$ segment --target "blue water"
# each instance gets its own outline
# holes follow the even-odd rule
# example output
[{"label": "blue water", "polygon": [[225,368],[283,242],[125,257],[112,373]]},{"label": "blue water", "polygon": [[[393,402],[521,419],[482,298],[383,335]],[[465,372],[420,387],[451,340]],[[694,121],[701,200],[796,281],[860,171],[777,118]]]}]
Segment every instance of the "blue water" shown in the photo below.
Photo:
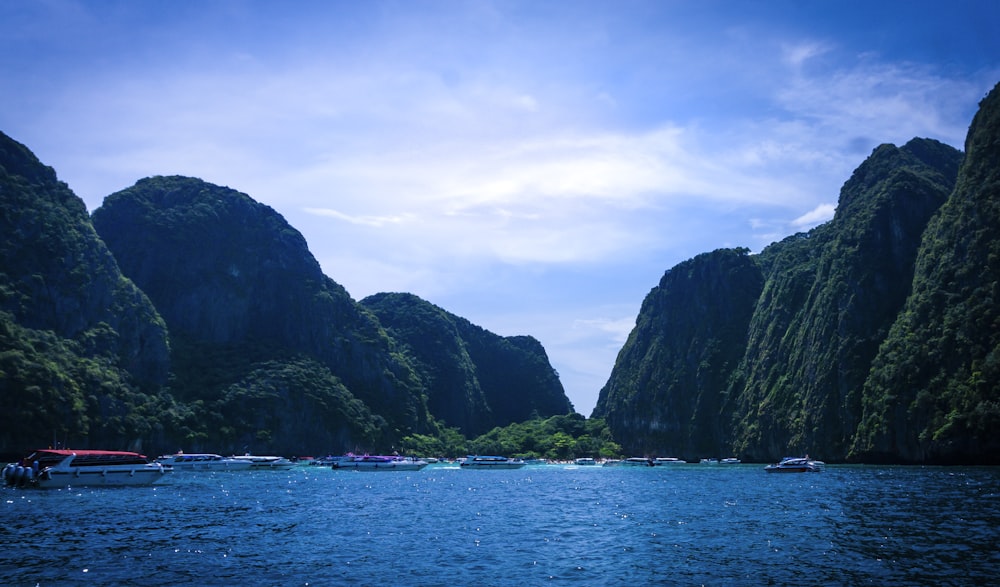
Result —
[{"label": "blue water", "polygon": [[996,584],[1000,573],[1000,468],[949,468],[830,466],[821,474],[770,475],[757,465],[693,465],[650,468],[529,466],[519,470],[474,471],[436,465],[414,473],[370,473],[301,466],[293,470],[225,473],[176,473],[167,482],[153,487],[52,490],[0,488],[0,585],[312,585],[437,586],[630,585],[947,585]]}]

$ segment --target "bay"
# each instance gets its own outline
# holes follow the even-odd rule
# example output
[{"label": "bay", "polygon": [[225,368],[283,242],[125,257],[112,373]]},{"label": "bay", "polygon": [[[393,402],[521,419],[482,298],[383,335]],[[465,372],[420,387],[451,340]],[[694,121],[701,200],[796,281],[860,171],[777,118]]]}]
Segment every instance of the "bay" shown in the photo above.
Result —
[{"label": "bay", "polygon": [[443,586],[468,585],[959,585],[996,583],[1000,555],[1000,469],[988,467],[907,467],[829,466],[820,474],[766,475],[761,465],[689,465],[649,468],[537,465],[516,470],[474,471],[436,464],[417,472],[373,473],[304,466],[289,470],[218,473],[175,473],[161,485],[140,488],[0,489],[0,583],[7,585],[304,585]]}]

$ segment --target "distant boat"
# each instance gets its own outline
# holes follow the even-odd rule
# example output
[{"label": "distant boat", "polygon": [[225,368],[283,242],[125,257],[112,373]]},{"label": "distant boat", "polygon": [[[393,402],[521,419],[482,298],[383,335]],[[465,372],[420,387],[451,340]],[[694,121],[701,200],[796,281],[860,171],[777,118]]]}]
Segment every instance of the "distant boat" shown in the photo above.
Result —
[{"label": "distant boat", "polygon": [[779,463],[765,466],[765,471],[769,473],[792,473],[819,472],[823,470],[825,463],[821,461],[812,460],[807,457],[785,457]]},{"label": "distant boat", "polygon": [[654,466],[653,460],[649,458],[641,457],[630,457],[621,462],[622,465],[627,466],[637,466],[650,467]]},{"label": "distant boat", "polygon": [[728,457],[730,458],[725,458],[720,461],[720,464],[740,464],[741,460],[737,458],[733,457]]},{"label": "distant boat", "polygon": [[246,454],[244,455],[235,455],[229,458],[251,462],[251,469],[271,469],[278,470],[289,469],[295,466],[295,462],[283,457],[277,456],[267,456]]},{"label": "distant boat", "polygon": [[221,456],[217,454],[203,453],[178,453],[173,455],[165,455],[155,459],[158,463],[172,468],[176,471],[226,471],[249,470],[254,464],[247,460]]},{"label": "distant boat", "polygon": [[350,454],[336,460],[332,464],[332,469],[337,470],[376,471],[382,472],[397,471],[418,471],[429,465],[426,461],[409,457],[374,455],[354,455]]},{"label": "distant boat", "polygon": [[474,456],[470,455],[459,465],[463,469],[518,469],[522,467],[526,464],[522,459],[512,459],[501,456]]},{"label": "distant boat", "polygon": [[595,459],[588,457],[582,457],[574,460],[574,464],[581,466],[596,466],[597,463]]},{"label": "distant boat", "polygon": [[714,465],[719,464],[719,460],[714,458],[704,458],[700,459],[700,464],[707,464]]},{"label": "distant boat", "polygon": [[653,460],[654,467],[655,466],[674,465],[679,464],[687,464],[687,462],[683,460],[673,457],[660,457]]},{"label": "distant boat", "polygon": [[46,488],[74,486],[128,486],[153,484],[163,479],[171,470],[158,463],[152,462],[145,456],[135,452],[96,450],[39,449],[17,463],[11,463],[2,470],[3,481],[10,485]]}]

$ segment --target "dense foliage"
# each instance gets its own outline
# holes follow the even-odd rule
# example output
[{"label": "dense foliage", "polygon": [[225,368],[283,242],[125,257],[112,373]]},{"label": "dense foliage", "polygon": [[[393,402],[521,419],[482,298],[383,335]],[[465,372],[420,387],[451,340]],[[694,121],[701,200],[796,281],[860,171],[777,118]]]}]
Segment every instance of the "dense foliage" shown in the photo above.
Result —
[{"label": "dense foliage", "polygon": [[467,439],[454,429],[446,429],[438,436],[414,435],[403,438],[402,449],[406,454],[454,458],[472,454],[489,454],[506,455],[524,458],[541,458],[555,460],[569,460],[582,457],[601,458],[622,457],[622,449],[612,438],[610,430],[601,418],[586,419],[581,415],[573,413],[545,418],[537,418],[496,428],[471,440]]},{"label": "dense foliage", "polygon": [[526,420],[534,416],[544,417],[572,412],[572,408],[541,344],[532,337],[500,337],[411,294],[381,293],[360,301],[376,315],[389,334],[413,360],[427,392],[429,409],[437,419],[471,437],[495,427]]},{"label": "dense foliage", "polygon": [[[426,324],[405,343],[392,339],[371,312],[355,302],[342,287],[323,274],[301,235],[273,210],[234,190],[183,177],[153,177],[113,195],[89,218],[81,201],[23,146],[0,134],[2,250],[0,284],[0,453],[53,444],[158,450],[313,454],[351,450],[385,450],[408,434],[446,436],[437,416],[428,411],[429,373],[451,369],[454,356],[425,354],[418,361],[412,351],[445,334],[436,329],[473,331],[476,327],[448,313],[446,323]],[[547,415],[571,410],[564,393],[538,341],[500,338],[480,329],[472,369],[489,374],[491,363],[508,374],[505,390],[492,389],[495,412],[471,397],[448,398],[434,407],[470,411],[486,407],[481,431],[509,422],[492,417],[506,412],[504,393],[517,402],[520,393],[537,394],[537,400],[518,407]],[[550,384],[546,389],[524,384],[533,378]],[[563,409],[549,412],[547,400]]]},{"label": "dense foliage", "polygon": [[729,456],[729,448],[721,442],[727,435],[725,387],[728,375],[743,353],[747,326],[763,284],[762,273],[745,248],[702,254],[669,270],[644,300],[636,325],[620,353],[608,382],[601,391],[593,416],[605,418],[620,443],[632,454],[701,457]]},{"label": "dense foliage", "polygon": [[[1000,216],[998,204],[997,98],[995,89],[975,119],[967,142],[968,156],[934,140],[915,139],[902,147],[880,145],[845,184],[834,219],[806,234],[793,235],[749,258],[758,269],[763,287],[749,287],[721,270],[724,256],[702,256],[673,268],[647,298],[633,331],[602,393],[595,415],[603,415],[626,450],[696,458],[732,452],[747,460],[763,461],[808,451],[829,460],[874,460],[900,462],[1000,462],[1000,441],[995,432],[1000,421],[1000,352],[996,303],[1000,273]],[[719,355],[719,339],[704,334],[722,323],[742,331],[721,344],[730,361],[703,361],[701,357]],[[746,303],[754,305],[746,320],[718,316]],[[698,415],[692,406],[707,404],[721,427]],[[698,264],[716,267],[712,272],[691,272]]]},{"label": "dense foliage", "polygon": [[928,227],[921,244],[912,291],[879,352],[864,390],[864,420],[854,444],[855,458],[870,460],[903,460],[909,462],[1000,462],[1000,268],[1000,85],[982,101],[966,142],[966,153],[954,193]]},{"label": "dense foliage", "polygon": [[83,203],[56,176],[53,170],[41,164],[26,148],[0,132],[0,452],[19,450],[26,444],[50,444],[55,441],[77,445],[94,442],[117,447],[134,446],[157,435],[163,422],[175,416],[172,402],[160,396],[159,387],[166,379],[169,367],[166,327],[147,297],[119,272],[115,261],[93,229]]}]

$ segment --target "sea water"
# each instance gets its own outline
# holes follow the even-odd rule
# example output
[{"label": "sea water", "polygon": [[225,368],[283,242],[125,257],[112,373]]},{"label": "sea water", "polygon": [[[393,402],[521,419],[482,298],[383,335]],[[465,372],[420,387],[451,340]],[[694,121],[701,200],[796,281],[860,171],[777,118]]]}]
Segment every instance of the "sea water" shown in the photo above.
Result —
[{"label": "sea water", "polygon": [[174,473],[158,486],[129,488],[0,489],[0,585],[366,585],[379,586],[688,585],[963,585],[996,583],[1000,578],[1000,468],[828,466],[823,473],[766,474],[760,465],[687,465],[649,468],[542,465],[499,471],[461,470],[456,466],[432,465],[419,472],[362,472],[303,466],[284,471]]}]

